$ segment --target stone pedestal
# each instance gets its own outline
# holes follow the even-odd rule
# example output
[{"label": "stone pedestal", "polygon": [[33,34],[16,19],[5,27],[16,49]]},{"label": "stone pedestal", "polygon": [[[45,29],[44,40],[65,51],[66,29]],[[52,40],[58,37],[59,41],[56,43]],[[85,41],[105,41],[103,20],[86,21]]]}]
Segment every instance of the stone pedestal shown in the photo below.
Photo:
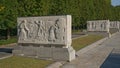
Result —
[{"label": "stone pedestal", "polygon": [[104,36],[108,36],[109,38],[110,34],[110,28],[109,30],[110,26],[110,21],[108,20],[96,20],[92,21],[87,21],[87,28],[88,34],[99,34]]},{"label": "stone pedestal", "polygon": [[53,52],[52,50],[53,54],[53,59],[56,60],[66,60],[70,61],[74,59],[75,59],[75,50],[71,47],[67,47],[69,48],[53,48]]},{"label": "stone pedestal", "polygon": [[18,45],[20,46],[16,46],[13,51],[13,54],[16,55],[20,56],[31,57],[40,59],[53,60],[57,61],[61,60],[66,61],[70,61],[74,59],[75,59],[75,51],[71,46],[67,48],[53,47],[48,47],[38,46],[30,45],[22,46]]}]

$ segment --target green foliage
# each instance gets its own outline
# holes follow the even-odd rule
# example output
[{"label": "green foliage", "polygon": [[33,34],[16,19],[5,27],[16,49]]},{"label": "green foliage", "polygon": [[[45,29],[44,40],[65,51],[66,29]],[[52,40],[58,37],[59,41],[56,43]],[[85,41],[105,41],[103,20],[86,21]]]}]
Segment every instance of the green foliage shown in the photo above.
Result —
[{"label": "green foliage", "polygon": [[73,29],[85,29],[86,27],[86,21],[89,20],[99,20],[103,19],[116,20],[120,20],[120,6],[116,7],[111,6],[111,0],[0,0],[0,29],[6,29],[8,31],[7,33],[9,34],[9,30],[12,29],[16,27],[16,23],[17,17],[30,16],[35,16],[52,15],[72,15],[72,25]]},{"label": "green foliage", "polygon": [[17,15],[16,6],[16,2],[17,4],[16,0],[1,0],[0,2],[0,6],[1,4],[4,8],[4,9],[0,11],[0,29],[2,29],[15,28],[16,26],[16,19]]},{"label": "green foliage", "polygon": [[17,41],[17,37],[16,39],[15,37],[10,39],[4,40],[0,40],[0,45],[4,45],[14,43],[18,42]]},{"label": "green foliage", "polygon": [[4,7],[4,9],[1,9],[0,14],[0,29],[5,29],[6,31],[6,35],[8,40],[10,37],[10,29],[12,29],[16,27],[16,22],[17,12],[16,8],[17,4],[17,1],[15,0],[0,0],[0,6]]}]

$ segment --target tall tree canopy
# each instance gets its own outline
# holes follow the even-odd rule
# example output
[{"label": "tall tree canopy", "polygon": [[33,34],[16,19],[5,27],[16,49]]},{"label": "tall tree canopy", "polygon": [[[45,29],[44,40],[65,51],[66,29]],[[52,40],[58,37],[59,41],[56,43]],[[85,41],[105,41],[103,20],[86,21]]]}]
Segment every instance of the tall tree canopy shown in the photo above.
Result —
[{"label": "tall tree canopy", "polygon": [[111,0],[0,0],[0,29],[3,29],[7,31],[6,34],[7,32],[8,39],[10,34],[10,29],[15,28],[16,26],[16,21],[17,17],[28,16],[35,16],[52,15],[72,15],[72,27],[76,29],[79,28],[87,28],[85,27],[86,25],[86,21],[89,20],[107,19],[112,20],[120,20],[120,6],[115,7],[111,6]]},{"label": "tall tree canopy", "polygon": [[0,0],[1,11],[0,12],[0,29],[5,29],[7,32],[6,31],[7,35],[7,39],[11,38],[10,37],[10,31],[11,29],[16,27],[16,21],[17,13],[18,11],[16,9],[17,5],[17,1],[15,0]]}]

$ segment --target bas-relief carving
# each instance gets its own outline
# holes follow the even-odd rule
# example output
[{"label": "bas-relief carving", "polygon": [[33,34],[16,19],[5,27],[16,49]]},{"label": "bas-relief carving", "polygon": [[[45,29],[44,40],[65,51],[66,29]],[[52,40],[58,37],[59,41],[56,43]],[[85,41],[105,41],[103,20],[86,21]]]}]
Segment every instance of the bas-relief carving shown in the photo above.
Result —
[{"label": "bas-relief carving", "polygon": [[[31,21],[27,20],[29,21],[25,20],[21,21],[19,25],[17,26],[19,26],[18,31],[19,29],[18,35],[19,33],[19,41],[33,42],[37,42],[40,43],[42,42],[46,43],[44,42],[48,43],[59,42],[63,42],[65,39],[65,35],[64,37],[65,33],[65,19],[64,18],[60,18],[54,21],[45,21],[39,20]],[[48,23],[51,22],[51,25]]]},{"label": "bas-relief carving", "polygon": [[45,23],[41,20],[39,21],[35,21],[35,23],[36,23],[38,27],[37,32],[37,39],[40,41],[46,41],[46,35],[44,34],[46,34],[45,30],[46,32]]},{"label": "bas-relief carving", "polygon": [[55,41],[57,38],[57,31],[59,30],[59,26],[57,22],[56,23],[51,26],[50,25],[49,34],[48,41],[50,41],[55,42]]},{"label": "bas-relief carving", "polygon": [[106,23],[104,21],[104,30],[106,30]]},{"label": "bas-relief carving", "polygon": [[102,24],[100,25],[100,29],[103,31],[106,30],[106,24],[107,23],[103,22],[99,24]]},{"label": "bas-relief carving", "polygon": [[117,21],[111,21],[110,24],[110,28],[119,28],[119,25]]},{"label": "bas-relief carving", "polygon": [[29,30],[28,39],[35,39],[36,37],[36,31],[38,28],[37,23],[36,25],[34,21],[30,21],[29,20],[28,25]]},{"label": "bas-relief carving", "polygon": [[[65,26],[64,22],[65,24],[65,20],[62,18],[59,19],[57,19],[54,24],[50,26],[49,31],[48,41],[53,42],[59,42],[64,40],[64,35],[63,35],[65,32],[65,27],[62,26]],[[61,23],[62,23],[62,24],[61,25]]]},{"label": "bas-relief carving", "polygon": [[18,28],[19,30],[18,29],[19,33],[18,33],[20,37],[19,36],[19,40],[26,40],[28,38],[29,30],[27,26],[27,22],[28,21],[24,20],[19,24]]},{"label": "bas-relief carving", "polygon": [[[107,25],[110,25],[105,21],[88,21],[87,26],[89,31],[106,31],[108,27]],[[91,25],[91,29],[90,27]],[[90,25],[89,26],[89,24],[90,24]]]}]

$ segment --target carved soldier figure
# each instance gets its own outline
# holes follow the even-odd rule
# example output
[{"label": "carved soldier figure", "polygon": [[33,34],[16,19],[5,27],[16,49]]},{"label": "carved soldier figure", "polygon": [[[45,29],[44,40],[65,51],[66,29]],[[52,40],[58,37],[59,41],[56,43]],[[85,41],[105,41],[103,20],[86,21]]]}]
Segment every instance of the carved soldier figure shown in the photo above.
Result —
[{"label": "carved soldier figure", "polygon": [[34,29],[35,25],[34,27],[34,22],[29,22],[29,31],[30,29],[29,34],[29,38],[32,39],[34,38]]},{"label": "carved soldier figure", "polygon": [[19,29],[19,40],[23,40],[27,39],[29,29],[27,28],[26,23],[28,21],[24,20],[20,23],[19,27],[20,31]]},{"label": "carved soldier figure", "polygon": [[49,30],[49,34],[48,41],[50,41],[55,42],[55,41],[57,38],[56,34],[58,33],[56,32],[59,28],[59,26],[57,22],[55,24],[51,26]]},{"label": "carved soldier figure", "polygon": [[38,26],[37,36],[39,40],[45,40],[45,31],[44,33],[45,29],[44,26],[43,21],[37,21],[35,22]]}]

